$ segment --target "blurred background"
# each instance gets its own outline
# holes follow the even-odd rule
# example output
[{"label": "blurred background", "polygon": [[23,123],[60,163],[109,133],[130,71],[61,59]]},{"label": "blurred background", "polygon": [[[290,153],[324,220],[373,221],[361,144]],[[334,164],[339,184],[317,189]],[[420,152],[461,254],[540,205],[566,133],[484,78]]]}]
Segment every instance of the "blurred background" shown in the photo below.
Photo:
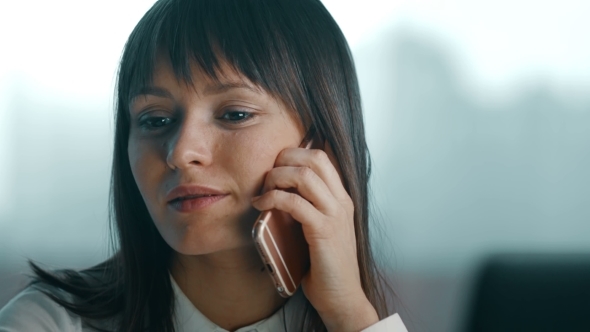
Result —
[{"label": "blurred background", "polygon": [[[465,298],[480,260],[494,252],[590,252],[590,43],[586,34],[590,31],[590,2],[582,0],[543,1],[521,0],[472,1],[464,0],[377,0],[351,1],[323,0],[346,35],[354,55],[361,88],[369,146],[373,162],[372,188],[374,219],[372,232],[380,263],[395,285],[397,308],[410,331],[454,331],[463,314]],[[113,95],[117,64],[127,36],[154,0],[84,2],[72,0],[44,1],[5,1],[0,4],[0,269],[0,308],[26,283],[27,258],[49,267],[86,268],[105,259],[108,254],[107,200],[113,137]]]}]

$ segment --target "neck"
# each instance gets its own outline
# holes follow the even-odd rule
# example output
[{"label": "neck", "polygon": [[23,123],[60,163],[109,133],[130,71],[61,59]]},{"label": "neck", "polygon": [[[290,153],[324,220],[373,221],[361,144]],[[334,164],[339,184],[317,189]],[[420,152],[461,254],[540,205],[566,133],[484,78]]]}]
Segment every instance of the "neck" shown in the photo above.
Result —
[{"label": "neck", "polygon": [[271,316],[275,312],[288,300],[281,297],[276,291],[254,246],[244,247],[205,255],[189,256],[177,254],[173,260],[171,268],[171,273],[179,287],[196,308],[214,323],[223,328],[230,331],[246,326]]}]

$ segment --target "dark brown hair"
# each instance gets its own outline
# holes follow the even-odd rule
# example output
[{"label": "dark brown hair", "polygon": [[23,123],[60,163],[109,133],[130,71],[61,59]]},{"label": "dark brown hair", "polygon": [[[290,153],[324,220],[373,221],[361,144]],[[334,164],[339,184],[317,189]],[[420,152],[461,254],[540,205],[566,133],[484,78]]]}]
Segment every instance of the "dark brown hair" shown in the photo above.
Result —
[{"label": "dark brown hair", "polygon": [[[150,216],[132,175],[127,151],[130,123],[128,106],[131,96],[151,82],[157,57],[164,55],[169,59],[176,76],[187,83],[192,83],[190,66],[196,64],[212,79],[217,81],[222,60],[252,82],[267,91],[297,113],[306,128],[314,126],[331,145],[342,170],[345,188],[353,200],[355,208],[354,222],[362,288],[382,319],[391,314],[386,299],[393,291],[377,267],[371,249],[369,234],[369,214],[368,185],[371,170],[369,153],[366,144],[358,82],[350,49],[339,27],[319,0],[158,0],[143,17],[132,32],[125,46],[118,74],[115,125],[115,141],[110,194],[110,218],[115,230],[114,255],[103,263],[83,271],[65,270],[48,272],[29,262],[37,277],[32,283],[46,283],[70,293],[77,300],[73,303],[53,294],[48,295],[72,312],[80,315],[89,326],[96,319],[115,318],[115,329],[122,331],[173,331],[173,295],[168,271],[172,250],[159,234]],[[326,328],[310,302],[306,301],[301,325],[289,330],[322,331]]]}]

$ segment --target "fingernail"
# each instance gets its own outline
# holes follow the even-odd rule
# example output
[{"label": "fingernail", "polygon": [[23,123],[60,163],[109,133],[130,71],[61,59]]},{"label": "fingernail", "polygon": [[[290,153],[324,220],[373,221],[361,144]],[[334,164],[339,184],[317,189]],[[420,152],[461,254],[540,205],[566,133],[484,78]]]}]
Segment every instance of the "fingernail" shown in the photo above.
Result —
[{"label": "fingernail", "polygon": [[260,199],[262,197],[260,196],[255,196],[253,197],[252,198],[252,202],[254,202]]}]

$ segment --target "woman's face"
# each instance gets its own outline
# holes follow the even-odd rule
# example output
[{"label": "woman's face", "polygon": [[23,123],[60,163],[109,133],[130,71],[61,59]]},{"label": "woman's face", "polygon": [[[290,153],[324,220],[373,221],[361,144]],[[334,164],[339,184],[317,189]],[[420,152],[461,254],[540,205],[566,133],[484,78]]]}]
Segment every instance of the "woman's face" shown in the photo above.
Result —
[{"label": "woman's face", "polygon": [[[131,168],[136,182],[153,221],[166,242],[177,252],[187,255],[197,255],[232,249],[253,244],[251,233],[252,226],[259,212],[251,206],[251,197],[259,195],[267,172],[272,169],[276,158],[280,151],[289,147],[298,147],[304,135],[304,130],[300,123],[284,105],[237,74],[224,67],[221,85],[209,79],[196,68],[193,69],[194,87],[176,79],[169,62],[160,60],[156,68],[152,86],[145,88],[130,104],[131,121],[128,151]],[[215,189],[227,195],[212,204],[187,212],[180,211],[168,202],[167,196],[171,190],[180,185],[197,185]]]}]

